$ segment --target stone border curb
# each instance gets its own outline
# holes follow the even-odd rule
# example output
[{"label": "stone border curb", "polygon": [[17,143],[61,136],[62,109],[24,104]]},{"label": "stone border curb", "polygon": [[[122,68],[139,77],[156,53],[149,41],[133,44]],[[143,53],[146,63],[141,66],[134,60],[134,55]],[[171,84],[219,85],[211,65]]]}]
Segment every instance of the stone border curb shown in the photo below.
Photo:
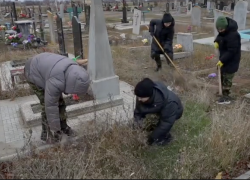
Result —
[{"label": "stone border curb", "polygon": [[249,171],[245,173],[236,178],[232,178],[235,179],[250,179],[250,171]]},{"label": "stone border curb", "polygon": [[[111,99],[99,101],[89,101],[77,104],[67,106],[66,109],[67,114],[68,118],[76,117],[82,115],[96,111],[99,111],[104,109],[113,107],[121,105],[125,104],[124,103],[123,98],[120,96],[115,96],[110,100]],[[41,124],[41,113],[34,113],[32,109],[31,105],[38,104],[38,102],[36,101],[32,101],[25,103],[20,106],[20,110],[22,118],[26,127],[30,127],[37,126]]]}]

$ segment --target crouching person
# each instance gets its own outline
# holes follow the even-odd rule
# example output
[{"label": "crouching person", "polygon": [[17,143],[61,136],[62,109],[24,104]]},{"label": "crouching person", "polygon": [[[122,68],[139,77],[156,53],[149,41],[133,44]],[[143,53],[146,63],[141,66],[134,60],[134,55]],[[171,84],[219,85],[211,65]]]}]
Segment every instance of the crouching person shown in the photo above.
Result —
[{"label": "crouching person", "polygon": [[75,136],[74,132],[67,124],[66,105],[63,99],[62,93],[67,94],[73,94],[82,95],[86,94],[90,84],[90,78],[88,74],[85,69],[80,66],[75,62],[73,60],[61,55],[50,53],[41,53],[28,60],[25,65],[25,76],[28,82],[40,101],[42,108],[42,129],[41,140],[46,141],[53,142],[57,142],[61,140],[62,133],[63,133],[69,136]]},{"label": "crouching person", "polygon": [[139,125],[142,124],[143,120],[147,114],[158,114],[160,118],[159,119],[157,126],[149,136],[148,139],[148,144],[150,145],[154,144],[159,145],[165,145],[169,143],[172,139],[170,131],[174,124],[176,120],[181,119],[183,112],[183,107],[181,101],[178,96],[168,89],[163,83],[159,82],[155,82],[148,78],[145,78],[137,84],[134,91],[136,96],[137,96],[136,101],[136,107],[134,113],[135,124]]}]

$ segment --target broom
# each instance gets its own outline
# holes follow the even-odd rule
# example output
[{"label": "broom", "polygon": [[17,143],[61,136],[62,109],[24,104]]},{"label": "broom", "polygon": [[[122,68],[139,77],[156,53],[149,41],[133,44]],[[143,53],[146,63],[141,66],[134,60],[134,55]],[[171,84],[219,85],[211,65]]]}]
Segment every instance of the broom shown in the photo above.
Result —
[{"label": "broom", "polygon": [[[164,50],[163,48],[155,36],[152,36],[155,41],[156,42],[163,53],[166,59],[168,59],[171,63],[175,69],[177,73],[174,72],[173,74],[175,78],[175,84],[181,85],[184,89],[187,89],[187,86],[186,81],[184,77],[177,67],[173,62],[171,59]],[[146,25],[147,29],[149,29],[148,25],[147,27]]]}]

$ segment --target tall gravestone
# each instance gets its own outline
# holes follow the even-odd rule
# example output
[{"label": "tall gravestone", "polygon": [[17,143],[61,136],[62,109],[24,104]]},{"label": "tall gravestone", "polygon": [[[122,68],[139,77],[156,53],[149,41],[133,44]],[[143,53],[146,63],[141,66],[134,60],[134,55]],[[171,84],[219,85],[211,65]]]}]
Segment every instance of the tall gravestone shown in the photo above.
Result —
[{"label": "tall gravestone", "polygon": [[76,16],[73,16],[72,19],[72,25],[73,37],[74,51],[75,57],[80,56],[82,60],[84,57],[83,50],[82,35],[81,28],[81,24]]},{"label": "tall gravestone", "polygon": [[238,26],[238,30],[245,30],[246,26],[247,11],[247,7],[248,5],[246,1],[243,1],[241,0],[237,2],[234,8],[234,12],[233,19],[237,22]]},{"label": "tall gravestone", "polygon": [[49,11],[47,11],[48,19],[49,26],[50,38],[52,44],[55,44],[56,42],[55,33],[55,29],[53,19],[53,14]]},{"label": "tall gravestone", "polygon": [[16,9],[15,2],[12,2],[11,11],[12,9],[12,15],[14,19],[14,21],[17,21],[17,14]]},{"label": "tall gravestone", "polygon": [[60,15],[62,19],[63,23],[65,19],[64,16],[64,4],[62,4],[64,3],[60,4]]},{"label": "tall gravestone", "polygon": [[139,35],[140,33],[141,19],[141,14],[142,14],[140,10],[134,9],[133,22],[133,32],[131,33]]},{"label": "tall gravestone", "polygon": [[108,99],[108,98],[121,95],[120,94],[119,77],[115,74],[112,55],[107,32],[105,18],[102,5],[102,0],[91,0],[90,24],[89,35],[89,51],[88,72],[91,78],[92,82],[91,86],[93,95],[96,100]]},{"label": "tall gravestone", "polygon": [[191,17],[192,25],[195,26],[200,27],[201,25],[201,8],[197,6],[193,8],[191,13]]},{"label": "tall gravestone", "polygon": [[166,12],[169,13],[170,11],[170,4],[168,3],[166,3]]},{"label": "tall gravestone", "polygon": [[85,14],[85,19],[87,30],[89,28],[90,20],[90,15],[91,9],[90,5],[86,5],[84,6]]},{"label": "tall gravestone", "polygon": [[62,19],[58,13],[57,14],[56,18],[57,30],[58,38],[59,50],[59,54],[65,56],[69,57],[68,56],[68,52],[67,54],[65,44],[64,37],[63,26]]},{"label": "tall gravestone", "polygon": [[123,23],[129,23],[129,21],[127,19],[127,8],[124,2],[123,5],[123,11],[122,9],[123,13],[123,17],[121,21]]}]

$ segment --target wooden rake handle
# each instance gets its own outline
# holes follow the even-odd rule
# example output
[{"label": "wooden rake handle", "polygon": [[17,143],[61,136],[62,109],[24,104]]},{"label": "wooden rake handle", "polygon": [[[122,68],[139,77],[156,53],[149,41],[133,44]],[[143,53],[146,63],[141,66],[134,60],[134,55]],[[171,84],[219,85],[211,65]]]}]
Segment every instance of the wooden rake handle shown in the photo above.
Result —
[{"label": "wooden rake handle", "polygon": [[[179,75],[183,77],[183,76],[179,71],[178,69],[169,56],[168,56],[159,42],[156,38],[155,36],[152,36],[162,51],[167,59],[169,60],[179,74]],[[148,25],[147,27],[146,25],[147,29],[149,29]]]}]

